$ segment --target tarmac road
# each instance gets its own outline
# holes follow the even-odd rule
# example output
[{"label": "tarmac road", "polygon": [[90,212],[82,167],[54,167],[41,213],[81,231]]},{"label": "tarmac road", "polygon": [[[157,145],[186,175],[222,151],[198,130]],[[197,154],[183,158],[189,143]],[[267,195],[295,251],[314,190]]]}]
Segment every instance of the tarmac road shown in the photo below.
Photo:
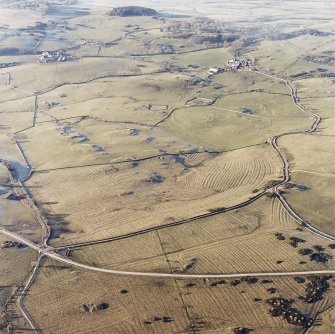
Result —
[{"label": "tarmac road", "polygon": [[143,277],[170,278],[198,279],[223,278],[238,278],[249,277],[288,276],[317,275],[331,275],[335,274],[335,270],[302,271],[282,272],[262,272],[254,273],[256,272],[242,273],[229,273],[207,274],[191,274],[169,273],[147,272],[122,271],[96,267],[84,264],[71,260],[56,253],[49,247],[45,248],[38,245],[13,232],[0,228],[0,233],[18,241],[39,252],[40,256],[46,256],[57,261],[76,267],[98,272],[116,275]]}]

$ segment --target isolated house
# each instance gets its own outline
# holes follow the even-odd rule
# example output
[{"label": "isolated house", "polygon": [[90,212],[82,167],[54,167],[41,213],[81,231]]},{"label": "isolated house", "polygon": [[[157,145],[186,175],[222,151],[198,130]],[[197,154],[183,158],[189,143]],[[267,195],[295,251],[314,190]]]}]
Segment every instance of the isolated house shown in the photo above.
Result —
[{"label": "isolated house", "polygon": [[224,69],[223,68],[213,67],[209,69],[208,74],[212,74],[211,75],[220,73],[224,72]]}]

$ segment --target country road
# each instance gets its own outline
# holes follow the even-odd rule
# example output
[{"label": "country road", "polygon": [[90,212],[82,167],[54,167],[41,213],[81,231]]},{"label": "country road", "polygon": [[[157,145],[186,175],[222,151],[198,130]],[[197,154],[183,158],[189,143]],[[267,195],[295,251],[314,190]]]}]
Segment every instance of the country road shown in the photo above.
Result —
[{"label": "country road", "polygon": [[59,262],[67,264],[76,267],[98,272],[118,275],[144,277],[169,278],[197,279],[224,278],[260,277],[277,276],[281,277],[284,276],[319,275],[331,275],[335,274],[335,269],[331,270],[302,271],[282,272],[262,272],[254,273],[256,272],[242,273],[229,273],[207,274],[191,274],[169,273],[151,272],[123,271],[96,267],[88,265],[71,260],[56,253],[49,247],[45,248],[38,245],[13,232],[0,228],[0,233],[16,240],[39,252],[40,256],[46,256]]},{"label": "country road", "polygon": [[290,181],[289,164],[286,158],[280,149],[278,145],[278,139],[279,139],[285,136],[292,135],[307,133],[313,133],[317,128],[321,121],[321,117],[318,115],[308,110],[307,108],[300,104],[296,91],[292,86],[288,78],[285,83],[288,88],[290,89],[293,102],[300,110],[309,115],[313,117],[314,121],[309,130],[305,131],[294,131],[281,134],[273,137],[270,142],[274,150],[276,151],[283,163],[283,167],[284,181],[274,187],[274,192],[277,196],[284,208],[292,218],[296,221],[301,225],[312,233],[331,241],[335,241],[335,236],[322,231],[303,219],[294,211],[280,191],[279,187]]}]

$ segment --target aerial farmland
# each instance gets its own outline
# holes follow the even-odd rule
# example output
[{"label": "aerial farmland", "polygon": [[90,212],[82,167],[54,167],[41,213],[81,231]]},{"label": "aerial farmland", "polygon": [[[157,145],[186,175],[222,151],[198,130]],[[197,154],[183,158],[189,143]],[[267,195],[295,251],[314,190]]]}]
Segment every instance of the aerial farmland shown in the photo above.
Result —
[{"label": "aerial farmland", "polygon": [[103,0],[0,0],[0,333],[71,334],[91,333],[108,334],[322,334],[335,333],[335,28],[335,2],[322,0],[219,1]]}]

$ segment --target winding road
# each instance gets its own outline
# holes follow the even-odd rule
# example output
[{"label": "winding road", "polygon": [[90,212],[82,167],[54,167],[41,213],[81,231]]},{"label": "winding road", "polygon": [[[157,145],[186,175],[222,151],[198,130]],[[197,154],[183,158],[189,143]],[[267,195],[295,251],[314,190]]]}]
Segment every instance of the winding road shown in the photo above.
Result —
[{"label": "winding road", "polygon": [[120,275],[144,277],[169,278],[198,279],[225,278],[261,277],[276,276],[315,275],[324,275],[335,274],[335,270],[300,271],[284,272],[269,272],[247,273],[229,273],[207,274],[192,274],[172,273],[125,271],[102,268],[91,266],[71,260],[58,254],[50,247],[43,247],[30,241],[23,237],[13,232],[0,228],[0,233],[16,240],[39,252],[40,257],[42,256],[46,256],[59,262],[67,264],[76,267],[92,271],[116,275]]}]

